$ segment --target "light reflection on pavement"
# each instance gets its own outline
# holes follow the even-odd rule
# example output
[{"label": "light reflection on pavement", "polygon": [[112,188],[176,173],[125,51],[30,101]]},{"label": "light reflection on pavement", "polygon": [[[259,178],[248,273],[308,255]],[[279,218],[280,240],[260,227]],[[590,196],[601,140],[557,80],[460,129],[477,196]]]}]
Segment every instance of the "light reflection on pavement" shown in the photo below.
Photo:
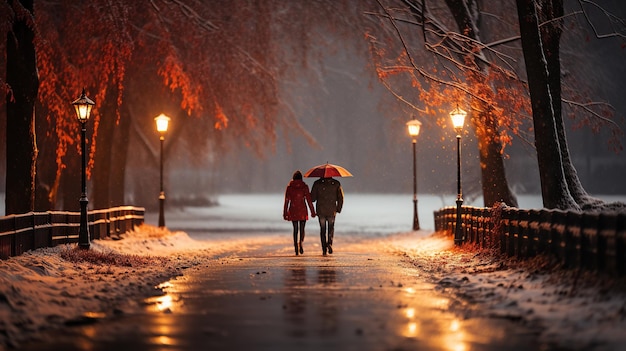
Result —
[{"label": "light reflection on pavement", "polygon": [[282,246],[259,247],[241,254],[234,253],[185,270],[184,275],[162,284],[164,295],[146,299],[144,312],[113,318],[98,324],[73,328],[63,336],[57,336],[56,343],[29,347],[28,350],[58,349],[71,350],[388,350],[435,350],[458,351],[481,350],[519,350],[538,349],[534,336],[519,325],[506,320],[474,318],[451,312],[452,298],[435,291],[433,284],[425,281],[418,268],[404,261],[401,256],[382,250],[374,238],[367,243],[337,245],[334,255],[322,257],[312,242],[303,256],[294,256]]}]

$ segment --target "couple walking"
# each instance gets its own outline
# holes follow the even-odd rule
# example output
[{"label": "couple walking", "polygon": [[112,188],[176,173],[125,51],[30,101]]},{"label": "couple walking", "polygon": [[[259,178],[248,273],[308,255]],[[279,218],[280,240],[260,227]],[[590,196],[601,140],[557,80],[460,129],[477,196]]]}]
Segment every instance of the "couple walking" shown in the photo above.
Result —
[{"label": "couple walking", "polygon": [[[343,192],[340,182],[330,177],[322,177],[315,181],[310,192],[308,186],[302,179],[303,177],[301,171],[296,171],[286,189],[284,202],[283,217],[286,220],[292,221],[294,246],[296,255],[304,253],[302,243],[305,236],[305,225],[308,218],[307,204],[313,218],[317,216],[320,226],[320,236],[323,255],[334,253],[332,247],[334,232],[334,226],[336,213],[340,213],[343,205]],[[313,202],[316,202],[316,208],[313,207]]]}]

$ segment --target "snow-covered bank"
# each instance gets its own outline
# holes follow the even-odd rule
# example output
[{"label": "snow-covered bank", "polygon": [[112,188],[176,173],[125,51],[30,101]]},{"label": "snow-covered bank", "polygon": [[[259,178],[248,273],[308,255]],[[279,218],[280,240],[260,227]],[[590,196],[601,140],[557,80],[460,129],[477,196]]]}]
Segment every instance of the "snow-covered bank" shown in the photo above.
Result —
[{"label": "snow-covered bank", "polygon": [[541,342],[546,344],[550,349],[583,350],[626,350],[626,278],[617,279],[585,272],[562,269],[545,258],[521,261],[513,258],[499,257],[487,252],[477,253],[471,249],[455,248],[450,238],[435,235],[425,238],[417,238],[409,233],[392,237],[392,247],[401,252],[418,268],[426,271],[430,279],[437,283],[437,288],[457,298],[458,304],[454,307],[460,315],[468,316],[485,316],[508,319],[520,322],[538,333]]},{"label": "snow-covered bank", "polygon": [[[109,264],[105,265],[82,262],[70,262],[62,258],[62,253],[72,249],[76,246],[64,245],[27,252],[20,256],[0,261],[0,344],[0,348],[18,346],[23,341],[37,336],[40,331],[61,326],[65,324],[86,323],[91,319],[100,318],[112,313],[122,313],[137,302],[137,297],[156,293],[155,286],[172,276],[178,275],[181,268],[193,263],[194,258],[181,253],[187,243],[184,233],[171,234],[145,227],[142,231],[135,232],[132,240],[109,241],[96,241],[92,243],[92,250],[100,252],[130,253],[143,256],[152,249],[157,250],[144,260],[138,260],[127,265]],[[126,250],[115,250],[107,245],[120,246],[123,241]],[[164,253],[166,249],[170,249],[170,255],[157,257],[157,252]]]}]

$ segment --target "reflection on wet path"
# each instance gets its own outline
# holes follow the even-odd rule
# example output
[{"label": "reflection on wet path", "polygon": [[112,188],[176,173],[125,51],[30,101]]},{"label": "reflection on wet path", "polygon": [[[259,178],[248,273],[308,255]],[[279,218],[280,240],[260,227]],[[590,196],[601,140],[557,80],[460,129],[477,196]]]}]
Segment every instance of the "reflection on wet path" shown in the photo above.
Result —
[{"label": "reflection on wet path", "polygon": [[286,325],[286,334],[291,337],[298,338],[303,338],[310,335],[320,338],[336,335],[339,325],[339,320],[338,316],[339,310],[338,302],[339,298],[335,284],[337,280],[337,275],[335,269],[328,267],[308,267],[309,271],[315,273],[317,280],[307,281],[307,274],[310,278],[313,274],[307,272],[307,268],[301,266],[288,269],[285,275],[285,279],[283,297],[285,302],[283,308]]},{"label": "reflection on wet path", "polygon": [[285,317],[290,328],[287,332],[288,335],[294,337],[302,337],[306,336],[306,322],[307,304],[306,289],[303,288],[307,286],[306,277],[306,269],[303,267],[291,268],[286,275],[285,288],[285,304],[283,309],[285,313]]},{"label": "reflection on wet path", "polygon": [[27,350],[63,349],[68,350],[297,350],[434,350],[457,351],[482,350],[517,350],[538,349],[533,337],[519,326],[504,320],[461,318],[449,311],[452,301],[434,290],[433,285],[423,281],[413,265],[403,264],[400,257],[385,253],[373,254],[343,249],[342,253],[329,256],[286,256],[270,252],[246,257],[230,257],[217,260],[211,264],[191,268],[183,275],[162,285],[166,294],[148,299],[143,313],[127,315],[108,322],[73,329],[65,336],[57,336],[56,344],[34,345]]},{"label": "reflection on wet path", "polygon": [[[338,329],[339,320],[338,318],[339,308],[338,304],[339,296],[331,290],[326,293],[318,309],[319,314],[322,322],[320,326],[320,337],[323,337],[336,334]],[[336,283],[336,271],[332,268],[319,268],[317,271],[317,282],[324,289],[335,288],[334,284]]]}]

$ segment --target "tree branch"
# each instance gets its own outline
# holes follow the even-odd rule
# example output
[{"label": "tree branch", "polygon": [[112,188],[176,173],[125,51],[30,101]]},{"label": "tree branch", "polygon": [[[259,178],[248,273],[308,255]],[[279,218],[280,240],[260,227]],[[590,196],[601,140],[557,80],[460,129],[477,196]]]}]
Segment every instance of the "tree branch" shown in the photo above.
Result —
[{"label": "tree branch", "polygon": [[[579,3],[582,10],[581,12],[589,25],[592,29],[596,37],[599,39],[614,37],[626,38],[626,35],[620,33],[615,29],[614,24],[616,20],[619,24],[620,22],[622,26],[626,26],[626,22],[624,20],[617,17],[613,15],[595,2],[588,0],[579,0]],[[613,29],[613,33],[604,34],[600,34],[593,23],[584,7],[584,4],[588,4],[600,10],[608,19],[610,24]]]},{"label": "tree branch", "polygon": [[620,126],[614,121],[601,115],[593,110],[592,107],[597,106],[607,106],[613,110],[615,109],[609,104],[607,103],[598,102],[582,103],[571,100],[566,99],[562,98],[561,101],[571,106],[577,107],[582,109],[593,116],[608,124],[612,125],[617,129],[621,130]]}]

